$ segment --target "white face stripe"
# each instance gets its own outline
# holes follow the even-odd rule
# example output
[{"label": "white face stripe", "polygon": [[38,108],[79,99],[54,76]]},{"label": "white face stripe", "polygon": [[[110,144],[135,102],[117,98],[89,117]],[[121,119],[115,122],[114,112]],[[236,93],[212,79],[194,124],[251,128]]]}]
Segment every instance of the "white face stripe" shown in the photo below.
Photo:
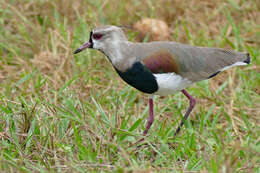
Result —
[{"label": "white face stripe", "polygon": [[[120,42],[116,41],[113,41],[109,43],[111,47],[111,48],[106,51],[106,54],[112,62],[112,64],[116,65],[121,64],[123,60],[124,60],[122,55],[120,51]],[[103,50],[104,46],[105,46],[103,42],[98,40],[93,39],[92,42],[93,40],[93,47],[94,49]]]},{"label": "white face stripe", "polygon": [[103,46],[102,42],[98,41],[99,40],[92,39],[93,45],[94,50],[95,49],[99,49],[98,50],[102,48]]},{"label": "white face stripe", "polygon": [[[127,48],[129,44],[129,43],[123,31],[118,27],[114,26],[109,26],[111,27],[103,28],[92,29],[93,34],[105,34],[99,39],[94,39],[92,35],[93,48],[98,50],[105,54],[116,68],[122,71],[123,71],[129,67],[136,58],[130,58],[126,60],[124,56],[124,53]],[[114,32],[109,32],[109,31],[113,31]]]}]

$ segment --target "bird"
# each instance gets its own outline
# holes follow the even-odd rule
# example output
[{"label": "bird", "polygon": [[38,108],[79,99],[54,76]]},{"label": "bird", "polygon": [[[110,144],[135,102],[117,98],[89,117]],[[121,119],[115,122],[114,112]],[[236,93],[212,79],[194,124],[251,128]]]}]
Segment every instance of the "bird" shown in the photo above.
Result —
[{"label": "bird", "polygon": [[235,66],[241,66],[249,64],[251,59],[249,53],[233,51],[221,48],[207,47],[199,47],[191,45],[170,41],[133,42],[128,40],[123,28],[119,26],[109,25],[103,25],[95,28],[91,30],[89,40],[80,47],[74,51],[74,55],[88,48],[91,49],[95,49],[103,53],[111,63],[117,73],[127,84],[148,95],[149,111],[149,115],[143,135],[146,136],[154,121],[153,101],[154,95],[165,96],[178,92],[182,92],[189,100],[189,105],[188,109],[184,115],[175,132],[174,136],[178,134],[192,111],[196,103],[196,99],[187,92],[186,88],[197,82],[213,78],[221,72]]}]

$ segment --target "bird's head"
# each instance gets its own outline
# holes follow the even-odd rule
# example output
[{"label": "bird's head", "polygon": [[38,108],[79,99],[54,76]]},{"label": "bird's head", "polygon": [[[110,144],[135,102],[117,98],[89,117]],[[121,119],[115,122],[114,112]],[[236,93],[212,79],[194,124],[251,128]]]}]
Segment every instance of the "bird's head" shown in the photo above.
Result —
[{"label": "bird's head", "polygon": [[85,43],[79,48],[74,51],[74,54],[76,54],[82,51],[87,48],[90,48],[97,49],[103,52],[108,48],[112,46],[110,45],[117,42],[128,40],[127,39],[123,31],[120,27],[109,25],[106,26],[98,27],[94,29],[90,32],[90,36],[89,41]]}]

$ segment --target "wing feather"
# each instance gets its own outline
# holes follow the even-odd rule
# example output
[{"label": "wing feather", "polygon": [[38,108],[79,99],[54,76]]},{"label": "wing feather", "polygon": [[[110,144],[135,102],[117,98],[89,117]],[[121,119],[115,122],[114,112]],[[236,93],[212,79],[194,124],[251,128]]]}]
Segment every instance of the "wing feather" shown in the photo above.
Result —
[{"label": "wing feather", "polygon": [[144,65],[154,73],[166,73],[173,72],[178,74],[183,77],[188,79],[194,82],[207,79],[216,75],[220,71],[227,69],[226,67],[230,67],[238,65],[245,65],[249,63],[250,59],[249,54],[219,48],[199,47],[192,46],[178,43],[174,42],[152,42],[148,43],[134,44],[135,48],[134,48],[132,53],[142,61]]}]

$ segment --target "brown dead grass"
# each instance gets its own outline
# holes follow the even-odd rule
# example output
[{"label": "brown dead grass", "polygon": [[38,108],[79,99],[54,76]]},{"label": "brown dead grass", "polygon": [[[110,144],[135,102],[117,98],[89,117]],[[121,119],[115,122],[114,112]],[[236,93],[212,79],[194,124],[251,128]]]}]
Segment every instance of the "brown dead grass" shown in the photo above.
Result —
[{"label": "brown dead grass", "polygon": [[[52,88],[56,90],[62,86],[66,80],[71,78],[75,67],[75,61],[72,56],[72,42],[74,30],[73,27],[78,15],[82,16],[90,26],[98,25],[102,17],[102,13],[97,13],[98,10],[109,15],[105,16],[108,23],[120,25],[132,25],[143,17],[149,17],[163,19],[170,27],[170,31],[174,37],[176,33],[175,28],[177,24],[185,23],[191,36],[202,35],[210,40],[222,40],[219,37],[222,27],[227,24],[227,19],[225,15],[225,8],[228,9],[232,5],[225,0],[218,1],[212,0],[204,0],[200,1],[192,0],[164,0],[151,2],[145,1],[136,2],[132,1],[126,1],[123,6],[115,0],[100,2],[100,6],[96,6],[92,3],[85,1],[78,0],[70,1],[61,0],[47,1],[32,1],[28,3],[25,1],[16,1],[11,3],[6,0],[2,0],[1,4],[4,8],[10,11],[9,20],[4,21],[6,29],[13,35],[22,35],[23,33],[19,23],[23,24],[27,33],[30,33],[29,40],[25,38],[17,39],[17,37],[5,38],[4,42],[11,42],[14,47],[20,48],[20,55],[16,54],[10,63],[4,60],[0,62],[0,78],[2,82],[9,80],[17,81],[25,71],[32,71],[36,68],[42,74],[48,77],[50,84],[44,87],[43,91]],[[236,24],[243,21],[252,27],[258,28],[254,25],[260,24],[260,5],[259,1],[253,0],[243,3],[239,0],[235,1],[239,6],[239,9],[231,11],[232,16]],[[89,75],[94,76],[99,76],[104,79],[103,83],[109,85],[103,85],[92,83],[87,85],[83,79],[79,79],[75,84],[70,86],[70,89],[74,89],[83,94],[79,94],[82,100],[98,89],[103,89],[105,94],[113,85],[110,80],[103,77],[102,71],[94,70],[90,70]],[[214,92],[231,74],[231,86],[226,88],[223,92],[229,98],[233,98],[232,91],[234,86],[238,86],[240,82],[232,70],[218,75],[215,79],[210,81],[210,90]],[[237,106],[229,99],[226,103],[227,112],[231,115],[237,111],[243,109],[254,116],[259,115],[259,110],[253,110],[245,105],[243,108]],[[254,34],[246,25],[241,25],[241,38],[245,38],[250,46],[259,46]],[[54,13],[55,9],[59,14],[60,21],[67,20],[67,39],[62,36],[56,25]],[[178,33],[178,37],[176,41],[187,43],[190,42],[184,27],[180,27]],[[209,98],[200,100],[206,107],[211,105],[214,101]],[[100,64],[105,68],[112,68],[107,61],[98,60],[95,62]],[[225,36],[230,38],[232,42],[234,38],[231,26]],[[47,26],[42,27],[41,20],[48,20]],[[118,83],[117,87],[121,89],[125,87],[125,83]],[[125,12],[120,15],[118,11],[113,9],[118,9]],[[33,86],[29,86],[27,92],[30,93]],[[223,98],[215,95],[217,101]],[[260,70],[257,65],[254,70]],[[145,96],[138,96],[143,100]],[[259,91],[259,87],[254,90]],[[224,46],[229,47],[226,43]],[[199,32],[203,29],[203,33]],[[171,40],[175,39],[172,36]],[[120,80],[118,76],[116,79]]]},{"label": "brown dead grass", "polygon": [[[138,2],[137,6],[133,5],[133,1],[128,1],[122,8],[116,0],[104,1],[99,7],[95,7],[92,3],[78,0],[73,1],[55,0],[53,1],[37,1],[28,3],[24,1],[16,1],[15,3],[2,2],[3,7],[9,9],[12,13],[9,20],[5,22],[5,28],[11,31],[11,33],[20,34],[20,32],[17,26],[19,22],[25,24],[27,32],[31,34],[33,45],[29,44],[23,40],[18,40],[23,42],[18,42],[19,46],[25,55],[29,53],[33,55],[38,54],[38,55],[48,47],[49,40],[48,35],[51,32],[59,32],[51,30],[55,25],[55,19],[53,13],[55,9],[61,14],[60,18],[66,18],[68,25],[68,32],[73,33],[73,29],[69,24],[73,24],[76,19],[78,14],[85,14],[84,19],[91,24],[89,26],[94,26],[98,24],[99,18],[101,18],[98,13],[91,17],[93,11],[99,8],[106,14],[115,13],[118,11],[112,9],[119,8],[127,12],[128,17],[123,16],[117,20],[117,25],[126,25],[133,24],[144,16],[162,19],[169,25],[173,34],[175,32],[173,29],[177,23],[183,22],[186,23],[192,36],[198,34],[198,27],[205,32],[209,39],[217,39],[220,34],[220,30],[227,22],[225,14],[224,7],[228,9],[231,5],[225,0],[216,1],[214,0],[204,0],[200,1],[192,0],[174,0],[176,1],[168,0],[158,1],[149,3],[145,1]],[[260,19],[256,16],[260,16],[260,5],[254,6],[260,2],[252,0],[245,3],[235,1],[238,5],[242,4],[238,10],[231,12],[235,22],[237,23],[242,20],[247,22],[252,25],[260,24]],[[251,32],[247,32],[241,29],[241,37],[246,39],[252,44],[256,44],[253,39],[255,35]],[[58,46],[62,41],[63,43],[62,47],[68,50],[71,50],[71,44],[68,44],[68,40],[64,41],[61,37],[55,40],[54,46]],[[42,27],[37,18],[45,19],[50,21],[47,31],[42,31]],[[180,35],[177,41],[184,42],[188,42],[186,33],[182,27],[179,33]],[[232,38],[231,27],[226,36]],[[155,16],[150,16],[148,15],[152,10]],[[110,16],[108,15],[106,20],[110,21]],[[70,53],[72,51],[66,51]],[[15,42],[15,40],[10,41]]]},{"label": "brown dead grass", "polygon": [[[48,83],[44,84],[40,89],[41,96],[47,98],[52,94],[48,92],[52,89],[57,90],[63,86],[66,81],[72,78],[75,71],[80,72],[86,72],[86,76],[77,78],[77,81],[70,85],[69,89],[74,91],[82,101],[86,101],[90,100],[90,96],[98,91],[100,96],[109,95],[110,90],[114,88],[121,90],[126,86],[114,72],[113,76],[114,80],[108,79],[104,71],[113,70],[108,61],[104,61],[104,57],[93,60],[84,68],[78,67],[72,53],[73,46],[72,41],[74,37],[74,26],[78,26],[76,22],[79,15],[86,21],[90,28],[99,24],[104,15],[107,23],[119,25],[132,25],[144,17],[157,18],[166,21],[170,29],[171,36],[170,40],[186,43],[191,43],[184,28],[181,24],[185,23],[189,31],[190,36],[195,37],[199,35],[210,40],[219,40],[219,43],[214,42],[213,46],[220,47],[230,48],[229,44],[221,44],[222,38],[220,38],[221,30],[228,22],[225,13],[225,9],[231,9],[231,4],[226,0],[217,1],[213,0],[159,0],[148,3],[151,1],[128,1],[124,3],[120,3],[116,0],[112,0],[100,1],[99,6],[95,6],[95,3],[90,3],[89,1],[77,0],[70,1],[66,0],[42,1],[15,1],[11,3],[7,0],[2,0],[0,4],[4,9],[9,10],[8,19],[4,21],[5,27],[11,34],[0,42],[9,42],[9,47],[2,51],[1,57],[6,57],[10,51],[16,52],[16,48],[19,49],[19,53],[14,53],[10,59],[4,59],[0,61],[0,81],[6,85],[10,82],[13,87],[25,72],[33,72],[35,69],[48,79]],[[203,108],[209,109],[212,104],[221,103],[214,108],[213,113],[215,114],[224,106],[225,111],[231,118],[234,129],[239,141],[246,133],[240,130],[245,126],[238,115],[241,110],[246,114],[252,116],[250,120],[260,125],[258,116],[260,115],[260,103],[254,103],[254,108],[243,105],[236,105],[236,96],[234,96],[234,89],[240,86],[242,81],[239,81],[234,69],[229,71],[222,73],[209,82],[210,90],[213,94],[222,85],[225,80],[230,80],[229,84],[222,92],[221,96],[215,94],[213,98],[205,96],[198,98],[198,105],[202,105]],[[241,26],[241,38],[245,38],[246,44],[260,49],[259,38],[256,38],[256,32],[248,27],[259,29],[260,21],[260,1],[256,0],[250,0],[245,2],[238,0],[233,0],[239,5],[239,9],[232,10],[231,14],[236,24]],[[139,105],[135,104],[131,110],[118,109],[118,114],[123,115],[134,112],[137,117],[146,108],[145,104]],[[13,93],[10,99],[15,98],[21,90],[30,97],[30,93],[34,93],[33,82],[29,82],[28,86],[22,85],[18,87],[18,91]],[[64,37],[58,28],[54,14],[55,9],[60,14],[58,22],[63,22],[65,18],[67,25],[66,32],[68,36]],[[161,121],[176,121],[176,116],[166,112],[163,117],[159,117]],[[235,36],[230,25],[225,36],[234,42]],[[242,68],[247,71],[252,70],[260,71],[260,67],[253,62],[253,66]],[[139,94],[135,102],[146,102],[146,95]],[[89,76],[93,78],[99,78],[100,82],[92,81],[85,82],[84,77]],[[224,120],[218,124],[223,129],[227,127],[228,122]],[[202,108],[197,106],[192,114],[193,117],[200,112]],[[201,46],[207,46],[205,41],[192,43]],[[158,103],[158,110],[163,109],[166,105],[162,103]],[[260,95],[260,89],[258,85],[257,87],[252,89]],[[107,111],[108,108],[104,105],[104,109],[108,115],[112,115],[112,112]],[[100,66],[96,69],[90,68],[96,64]],[[41,22],[42,20],[47,20],[45,27]],[[58,104],[58,99],[53,96],[54,102]],[[4,133],[1,133],[0,138],[6,138]],[[179,24],[179,31],[173,30]],[[4,93],[6,88],[1,88],[0,91]],[[118,122],[119,128],[121,120],[119,115]],[[113,105],[113,110],[116,110],[117,105]],[[152,170],[145,170],[142,172],[152,172]],[[25,32],[30,34],[27,36],[23,36]],[[42,149],[40,143],[38,150]],[[235,164],[230,162],[227,165]],[[100,117],[99,112],[96,117]],[[95,56],[101,56],[100,53]],[[178,33],[178,37],[174,36]]]}]

